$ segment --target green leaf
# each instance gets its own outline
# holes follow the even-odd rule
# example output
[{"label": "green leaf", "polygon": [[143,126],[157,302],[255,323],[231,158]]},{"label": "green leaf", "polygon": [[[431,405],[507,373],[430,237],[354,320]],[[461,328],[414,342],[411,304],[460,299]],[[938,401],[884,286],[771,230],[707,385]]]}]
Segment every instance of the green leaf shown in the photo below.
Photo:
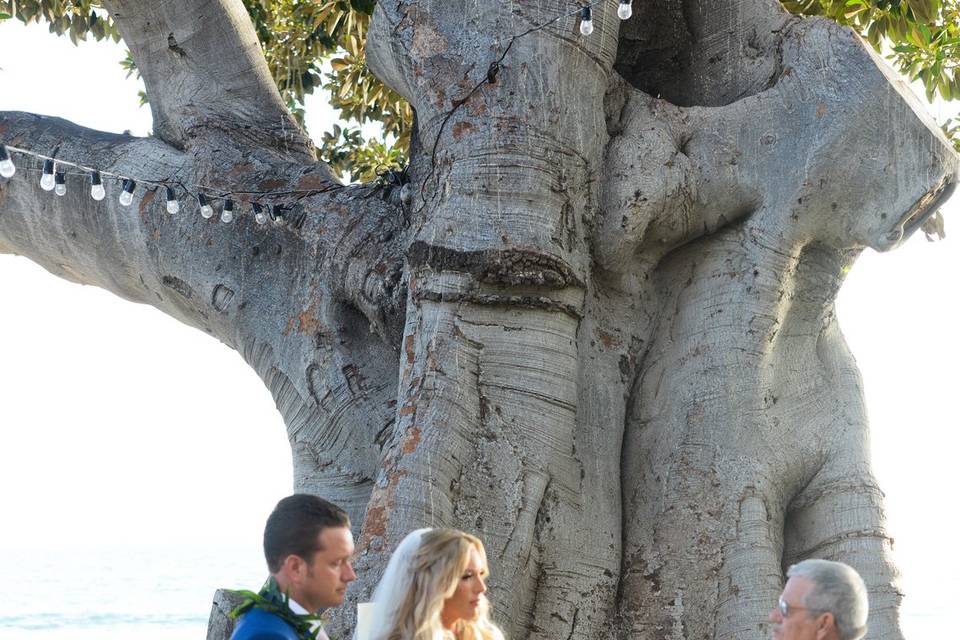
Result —
[{"label": "green leaf", "polygon": [[939,7],[939,3],[932,0],[905,0],[916,19],[926,23],[933,20]]}]

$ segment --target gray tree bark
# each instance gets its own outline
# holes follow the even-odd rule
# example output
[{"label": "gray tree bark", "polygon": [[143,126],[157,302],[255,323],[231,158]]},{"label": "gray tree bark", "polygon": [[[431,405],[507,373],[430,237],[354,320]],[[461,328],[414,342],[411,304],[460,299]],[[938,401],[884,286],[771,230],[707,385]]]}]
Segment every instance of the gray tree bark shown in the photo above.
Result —
[{"label": "gray tree bark", "polygon": [[[73,176],[67,197],[42,193],[29,166],[0,187],[0,251],[26,255],[57,275],[154,306],[236,348],[267,384],[286,423],[294,461],[294,487],[340,502],[360,526],[358,601],[367,598],[394,543],[415,526],[455,526],[481,535],[489,551],[496,616],[513,638],[760,638],[789,563],[811,556],[841,559],[858,568],[871,590],[870,638],[899,639],[897,574],[889,559],[880,491],[871,475],[860,378],[836,324],[833,303],[846,271],[864,247],[895,248],[951,193],[958,159],[902,86],[851,32],[827,21],[792,18],[771,0],[676,0],[634,3],[635,17],[621,24],[614,1],[595,3],[595,34],[581,38],[567,2],[397,1],[378,5],[367,41],[368,64],[380,78],[410,101],[418,116],[410,169],[414,200],[404,207],[395,188],[339,185],[281,105],[240,0],[106,2],[144,75],[156,131],[148,140],[93,132],[54,118],[0,113],[0,140],[112,172],[274,200],[290,207],[287,226],[259,228],[246,210],[231,226],[202,219],[191,210],[169,217],[153,189],[140,190],[136,210],[90,200]],[[337,620],[344,632],[353,622],[346,608]]]}]

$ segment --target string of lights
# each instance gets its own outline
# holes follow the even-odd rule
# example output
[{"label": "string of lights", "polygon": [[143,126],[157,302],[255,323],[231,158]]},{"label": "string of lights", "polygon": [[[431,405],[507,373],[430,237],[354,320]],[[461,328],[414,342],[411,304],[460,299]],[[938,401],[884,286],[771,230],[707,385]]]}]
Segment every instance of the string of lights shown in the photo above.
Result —
[{"label": "string of lights", "polygon": [[[163,189],[166,198],[165,209],[168,214],[175,215],[181,211],[181,198],[192,198],[196,200],[201,216],[206,219],[213,218],[214,210],[211,202],[222,202],[219,220],[224,223],[232,223],[236,214],[236,197],[255,195],[265,198],[280,196],[299,196],[317,194],[320,190],[288,190],[272,192],[221,192],[205,187],[194,187],[196,193],[180,182],[135,178],[55,158],[18,147],[0,143],[0,178],[12,178],[18,169],[13,161],[12,153],[36,158],[42,161],[39,184],[44,191],[52,191],[59,197],[67,194],[67,176],[79,176],[90,177],[90,197],[98,202],[104,200],[107,195],[105,181],[112,180],[121,185],[118,203],[126,208],[132,204],[138,183],[156,191]],[[269,221],[281,226],[285,221],[285,206],[281,203],[266,204],[252,199],[248,199],[256,224],[263,225]],[[24,171],[35,172],[39,170],[26,167]],[[75,171],[67,171],[67,166]]]},{"label": "string of lights", "polygon": [[[111,179],[122,185],[118,200],[120,205],[126,207],[131,206],[138,183],[156,190],[163,189],[166,197],[166,213],[176,216],[181,210],[181,198],[187,197],[196,200],[200,215],[207,220],[215,214],[211,201],[222,201],[219,221],[229,223],[235,219],[236,196],[246,196],[257,224],[263,225],[270,221],[279,225],[284,223],[284,205],[280,203],[264,204],[248,197],[254,195],[264,199],[280,196],[299,196],[316,194],[319,190],[291,190],[271,192],[222,192],[200,185],[193,185],[193,191],[181,182],[145,179],[118,174],[37,153],[30,150],[0,143],[0,177],[9,179],[18,171],[11,156],[11,152],[43,160],[39,184],[44,191],[52,191],[59,197],[67,194],[67,175],[90,176],[90,197],[96,201],[102,201],[106,196],[105,179]],[[587,37],[594,32],[592,9],[599,0],[586,4],[580,4],[576,10],[558,17],[548,23],[552,23],[562,18],[580,14],[579,32]],[[632,17],[632,0],[618,0],[617,16],[623,21]],[[26,167],[25,171],[37,171]],[[76,169],[69,172],[66,168]]]},{"label": "string of lights", "polygon": [[[592,16],[592,7],[595,2],[581,7],[580,12],[580,25],[579,27],[581,35],[588,36],[593,33],[594,28]],[[627,20],[633,15],[632,4],[632,0],[619,0],[617,14],[620,20]]]},{"label": "string of lights", "polygon": [[[578,8],[573,11],[563,14],[537,27],[533,30],[539,29],[571,16],[578,15],[580,19],[579,30],[582,35],[587,36],[591,35],[594,30],[592,11],[594,5],[598,4],[601,0],[595,0],[586,4],[578,3]],[[627,20],[633,15],[632,0],[618,0],[618,5],[617,14],[620,20]]]}]

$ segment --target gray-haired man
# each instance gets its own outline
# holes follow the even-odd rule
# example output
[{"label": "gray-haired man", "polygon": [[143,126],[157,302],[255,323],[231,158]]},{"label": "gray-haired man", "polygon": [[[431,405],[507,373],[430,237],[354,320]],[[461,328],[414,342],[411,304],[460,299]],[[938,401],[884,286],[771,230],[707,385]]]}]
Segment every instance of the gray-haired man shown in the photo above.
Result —
[{"label": "gray-haired man", "polygon": [[844,563],[818,559],[808,559],[790,567],[787,573],[788,579],[778,603],[769,616],[775,640],[858,640],[866,634],[868,609],[867,591],[863,581],[856,571]]}]

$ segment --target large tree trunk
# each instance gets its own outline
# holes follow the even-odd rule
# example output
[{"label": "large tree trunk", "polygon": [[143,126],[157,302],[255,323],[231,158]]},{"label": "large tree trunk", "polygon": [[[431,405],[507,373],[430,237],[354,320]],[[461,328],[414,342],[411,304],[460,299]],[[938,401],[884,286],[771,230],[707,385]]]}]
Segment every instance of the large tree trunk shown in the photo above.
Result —
[{"label": "large tree trunk", "polygon": [[[514,638],[760,638],[788,564],[809,555],[846,560],[862,572],[871,590],[871,638],[898,639],[896,572],[888,560],[880,492],[870,472],[860,379],[834,318],[833,303],[846,269],[865,246],[884,251],[898,245],[951,192],[958,163],[949,146],[853,34],[827,21],[793,19],[771,0],[682,0],[636,3],[634,19],[617,21],[615,1],[594,4],[595,34],[582,38],[568,2],[397,1],[378,5],[367,42],[370,67],[414,105],[418,121],[410,170],[414,199],[405,209],[390,188],[338,185],[278,101],[239,0],[108,3],[143,72],[155,117],[156,137],[142,140],[87,131],[58,120],[0,113],[0,140],[106,170],[276,200],[291,207],[290,225],[258,228],[246,211],[230,226],[198,218],[193,210],[170,218],[152,190],[141,192],[137,211],[88,199],[76,183],[63,199],[47,196],[27,170],[0,187],[0,250],[27,255],[55,273],[161,309],[238,349],[270,388],[286,423],[294,458],[295,487],[342,503],[360,527],[359,600],[367,598],[394,543],[418,525],[454,526],[478,533],[488,545],[497,618]],[[211,42],[232,55],[210,59]],[[343,634],[353,621],[348,613],[337,618]]]}]

